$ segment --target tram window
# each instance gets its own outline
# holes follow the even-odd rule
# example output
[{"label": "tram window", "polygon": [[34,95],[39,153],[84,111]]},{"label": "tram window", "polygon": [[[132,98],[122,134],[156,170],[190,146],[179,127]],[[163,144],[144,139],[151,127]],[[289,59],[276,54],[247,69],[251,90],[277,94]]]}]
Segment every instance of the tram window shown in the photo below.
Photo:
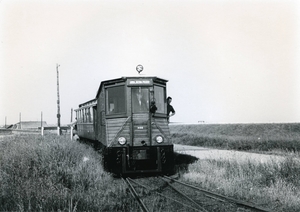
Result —
[{"label": "tram window", "polygon": [[90,122],[93,122],[93,112],[92,108],[89,108],[90,120]]},{"label": "tram window", "polygon": [[132,109],[133,113],[146,112],[150,111],[149,110],[149,92],[147,88],[133,88],[132,91]]},{"label": "tram window", "polygon": [[90,108],[86,108],[86,122],[90,122]]},{"label": "tram window", "polygon": [[79,121],[79,117],[80,119],[79,115],[79,111],[76,111],[76,119],[78,123]]},{"label": "tram window", "polygon": [[82,109],[80,111],[80,121],[83,122],[84,122],[84,117]]},{"label": "tram window", "polygon": [[85,108],[82,110],[83,114],[83,118],[84,118],[83,122],[87,122],[87,115],[86,117],[87,113],[86,115],[86,109]]},{"label": "tram window", "polygon": [[84,111],[85,113],[85,122],[89,122],[89,119],[87,107]]},{"label": "tram window", "polygon": [[112,115],[114,114],[118,114],[125,113],[125,87],[123,86],[119,86],[115,87],[111,87],[106,89],[106,114]]},{"label": "tram window", "polygon": [[82,109],[82,119],[83,117],[82,122],[86,122],[86,118],[85,109]]},{"label": "tram window", "polygon": [[156,103],[157,111],[155,112],[160,113],[166,113],[166,109],[165,104],[166,100],[165,93],[165,88],[163,87],[158,86],[154,86],[154,96]]},{"label": "tram window", "polygon": [[82,116],[82,112],[83,111],[79,110],[79,118],[80,122],[83,122]]}]

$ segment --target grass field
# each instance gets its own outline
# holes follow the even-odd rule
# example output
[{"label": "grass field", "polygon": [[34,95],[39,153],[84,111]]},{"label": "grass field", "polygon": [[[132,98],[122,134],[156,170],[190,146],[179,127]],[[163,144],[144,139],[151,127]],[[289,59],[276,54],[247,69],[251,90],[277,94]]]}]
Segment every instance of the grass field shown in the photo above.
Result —
[{"label": "grass field", "polygon": [[170,125],[170,129],[173,143],[206,147],[211,147],[221,149],[241,150],[245,151],[268,152],[299,152],[300,148],[300,123],[289,123],[287,124],[215,124],[183,125]]}]

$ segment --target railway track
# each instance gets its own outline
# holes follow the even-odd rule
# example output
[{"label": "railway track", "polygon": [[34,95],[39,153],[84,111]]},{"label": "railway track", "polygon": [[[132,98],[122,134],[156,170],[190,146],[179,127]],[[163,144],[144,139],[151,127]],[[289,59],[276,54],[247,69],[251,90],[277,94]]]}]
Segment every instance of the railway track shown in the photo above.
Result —
[{"label": "railway track", "polygon": [[165,176],[160,177],[135,179],[129,178],[122,178],[124,183],[126,184],[129,191],[138,203],[142,211],[146,212],[151,211],[201,211],[205,212],[210,211],[248,211],[246,212],[255,211],[263,211],[261,212],[271,211],[252,203],[243,201],[215,193],[192,185],[187,184],[172,178]]}]

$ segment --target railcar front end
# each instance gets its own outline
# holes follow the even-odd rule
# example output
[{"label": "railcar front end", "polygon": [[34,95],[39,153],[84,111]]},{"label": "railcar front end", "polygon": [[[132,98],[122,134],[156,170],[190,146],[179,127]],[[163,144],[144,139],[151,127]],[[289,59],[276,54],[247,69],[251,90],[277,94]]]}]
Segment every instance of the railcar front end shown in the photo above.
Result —
[{"label": "railcar front end", "polygon": [[[173,174],[174,170],[174,162],[173,145],[170,138],[170,133],[167,120],[166,109],[167,105],[166,100],[166,80],[155,77],[123,77],[118,79],[103,81],[100,86],[93,104],[89,106],[94,115],[89,124],[93,129],[94,137],[90,137],[99,145],[103,148],[103,158],[105,168],[109,171],[118,175],[145,173]],[[82,119],[82,111],[80,108],[76,110],[78,122]],[[80,128],[78,125],[78,133],[80,137],[88,133],[83,130],[80,133]],[[89,115],[85,114],[87,120]],[[84,124],[80,124],[82,129]],[[98,102],[95,106],[95,100]]]}]

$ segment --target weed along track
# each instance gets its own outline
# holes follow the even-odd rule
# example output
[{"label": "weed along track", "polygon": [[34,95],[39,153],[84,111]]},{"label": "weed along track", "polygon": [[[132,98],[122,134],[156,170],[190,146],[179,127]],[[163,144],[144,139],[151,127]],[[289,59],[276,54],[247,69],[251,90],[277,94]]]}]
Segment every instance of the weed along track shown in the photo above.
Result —
[{"label": "weed along track", "polygon": [[[173,198],[174,194],[170,194],[170,191],[166,193],[164,191],[168,186],[163,180],[159,180],[159,178],[155,178],[156,182],[154,183],[149,179],[145,181],[145,179],[139,180],[138,179],[134,180],[130,178],[122,178],[124,182],[127,185],[128,189],[132,195],[137,201],[140,206],[141,210],[146,212],[151,211],[158,211],[162,210],[175,211],[190,211],[207,211],[205,210],[201,210],[196,207],[192,206],[190,202],[183,201],[179,198],[178,194],[174,195],[177,197]],[[189,201],[194,201],[190,199]]]},{"label": "weed along track", "polygon": [[165,211],[163,210],[172,211],[205,211],[203,212],[212,211],[271,211],[252,203],[246,202],[212,192],[203,189],[180,181],[166,176],[161,177],[141,178],[134,179],[130,178],[122,178],[127,187],[127,191],[136,199],[142,211]]}]

